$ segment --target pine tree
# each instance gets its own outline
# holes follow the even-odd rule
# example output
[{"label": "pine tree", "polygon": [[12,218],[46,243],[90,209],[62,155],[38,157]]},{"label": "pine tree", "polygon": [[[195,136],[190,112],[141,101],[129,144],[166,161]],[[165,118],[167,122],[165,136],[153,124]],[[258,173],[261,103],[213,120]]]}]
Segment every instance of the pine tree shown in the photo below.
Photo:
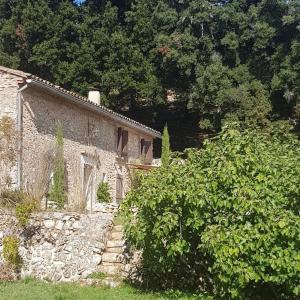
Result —
[{"label": "pine tree", "polygon": [[56,134],[56,148],[54,168],[53,179],[53,184],[51,188],[49,197],[52,202],[56,203],[59,208],[63,208],[66,201],[66,195],[64,182],[65,176],[64,162],[63,151],[63,128],[61,124],[60,123],[57,127]]},{"label": "pine tree", "polygon": [[169,166],[170,162],[170,141],[167,124],[166,124],[163,131],[162,142],[162,152],[161,156],[162,166],[165,167]]}]

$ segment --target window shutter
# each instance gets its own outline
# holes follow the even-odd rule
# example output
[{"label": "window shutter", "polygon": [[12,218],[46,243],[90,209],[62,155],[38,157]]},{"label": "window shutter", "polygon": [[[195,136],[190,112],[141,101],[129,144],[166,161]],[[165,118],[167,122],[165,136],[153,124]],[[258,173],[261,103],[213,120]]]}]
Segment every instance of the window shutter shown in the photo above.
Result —
[{"label": "window shutter", "polygon": [[118,145],[118,130],[119,129],[115,128],[114,133],[114,149],[117,153]]},{"label": "window shutter", "polygon": [[122,154],[122,128],[120,127],[118,127],[117,132],[117,152],[118,156],[121,156]]},{"label": "window shutter", "polygon": [[140,141],[140,159],[142,163],[145,161],[145,141],[146,140],[142,139]]},{"label": "window shutter", "polygon": [[122,157],[127,158],[128,156],[128,131],[123,130],[122,133]]},{"label": "window shutter", "polygon": [[152,162],[153,156],[152,152],[153,152],[152,146],[152,142],[150,141],[146,141],[145,139],[141,139],[141,157],[140,155],[141,161],[142,163],[149,164]]},{"label": "window shutter", "polygon": [[152,142],[150,141],[145,141],[144,144],[145,144],[144,149],[145,147],[145,162],[146,164],[150,164],[152,161]]}]

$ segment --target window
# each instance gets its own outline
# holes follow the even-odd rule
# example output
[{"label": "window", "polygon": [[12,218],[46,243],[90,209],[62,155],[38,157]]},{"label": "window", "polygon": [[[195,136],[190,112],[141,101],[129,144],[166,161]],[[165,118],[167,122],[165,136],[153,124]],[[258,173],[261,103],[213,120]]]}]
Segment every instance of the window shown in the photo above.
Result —
[{"label": "window", "polygon": [[141,161],[146,164],[151,164],[152,160],[152,142],[150,141],[144,140],[146,139],[141,139],[141,148],[140,146],[141,152]]},{"label": "window", "polygon": [[118,156],[126,159],[128,156],[128,131],[124,130],[122,127],[118,127],[117,130],[117,143],[116,148],[117,154]]},{"label": "window", "polygon": [[93,203],[95,202],[95,171],[95,164],[94,160],[90,158],[85,155],[81,155],[82,185],[82,189],[85,199],[87,207],[87,209],[92,210]]},{"label": "window", "polygon": [[107,175],[108,174],[104,173],[102,175],[102,182],[106,183],[107,181]]},{"label": "window", "polygon": [[127,158],[128,156],[128,131],[123,130],[122,133],[122,157]]}]

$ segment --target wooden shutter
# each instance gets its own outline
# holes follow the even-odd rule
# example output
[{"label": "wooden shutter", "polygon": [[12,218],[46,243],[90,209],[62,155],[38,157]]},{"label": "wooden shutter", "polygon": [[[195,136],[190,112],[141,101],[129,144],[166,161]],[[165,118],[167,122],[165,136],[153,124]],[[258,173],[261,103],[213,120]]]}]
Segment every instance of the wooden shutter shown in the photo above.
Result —
[{"label": "wooden shutter", "polygon": [[117,155],[121,157],[122,153],[122,129],[123,128],[119,127],[117,129],[117,147],[116,152],[117,150]]},{"label": "wooden shutter", "polygon": [[145,141],[146,140],[142,139],[140,141],[140,157],[141,163],[144,163],[145,159]]},{"label": "wooden shutter", "polygon": [[147,164],[151,164],[153,158],[152,155],[153,150],[152,147],[152,143],[151,141],[147,141],[143,139],[141,139],[141,162]]},{"label": "wooden shutter", "polygon": [[150,141],[145,141],[144,143],[145,147],[144,145],[145,151],[145,162],[146,164],[150,164],[152,161],[152,142]]},{"label": "wooden shutter", "polygon": [[122,133],[122,157],[127,158],[128,156],[128,131],[123,130]]}]

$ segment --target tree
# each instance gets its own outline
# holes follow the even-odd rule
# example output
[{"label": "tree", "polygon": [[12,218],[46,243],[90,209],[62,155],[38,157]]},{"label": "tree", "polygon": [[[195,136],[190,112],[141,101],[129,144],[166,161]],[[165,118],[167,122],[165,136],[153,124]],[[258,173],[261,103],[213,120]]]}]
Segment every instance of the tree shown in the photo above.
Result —
[{"label": "tree", "polygon": [[269,95],[264,85],[259,81],[253,79],[249,72],[247,66],[241,66],[231,69],[224,65],[219,56],[217,54],[211,58],[211,63],[207,66],[198,65],[196,73],[197,77],[190,96],[189,107],[193,110],[197,110],[202,114],[202,119],[199,126],[203,129],[209,129],[215,132],[219,132],[225,120],[230,120],[239,121],[245,124],[245,126],[254,125],[266,125],[271,108]]},{"label": "tree", "polygon": [[298,139],[290,134],[259,131],[250,129],[242,132],[229,126],[219,137],[207,142],[202,150],[190,150],[186,153],[187,159],[174,160],[168,169],[162,167],[146,175],[137,189],[129,193],[122,206],[127,220],[125,225],[126,235],[131,245],[143,251],[143,266],[150,284],[158,286],[197,289],[205,289],[226,299],[296,299],[300,292],[299,267],[300,219],[299,215],[300,177],[300,144]]},{"label": "tree", "polygon": [[50,201],[56,203],[59,208],[63,208],[66,202],[67,198],[67,197],[65,189],[65,167],[64,163],[63,144],[64,144],[63,139],[63,128],[61,124],[58,124],[56,134],[56,147],[54,165],[53,180],[52,185],[50,189],[49,197]]},{"label": "tree", "polygon": [[[101,90],[103,103],[111,108],[135,117],[151,126],[161,130],[168,115],[179,117],[184,113],[200,122],[200,128],[196,130],[187,126],[184,132],[171,132],[175,145],[179,145],[182,136],[195,132],[192,146],[198,145],[197,140],[200,132],[215,134],[221,130],[222,125],[230,120],[239,120],[245,126],[264,126],[273,120],[290,119],[299,124],[299,24],[300,6],[298,0],[250,1],[203,0],[174,1],[160,0],[151,1],[143,0],[86,0],[80,5],[70,0],[32,1],[0,0],[0,64],[33,73],[57,84],[85,95],[91,86]],[[172,102],[167,98],[170,93],[174,96]]]},{"label": "tree", "polygon": [[164,167],[168,167],[170,163],[170,153],[171,155],[170,148],[170,141],[167,124],[166,124],[163,131],[162,140],[162,149],[161,158],[162,166]]}]

